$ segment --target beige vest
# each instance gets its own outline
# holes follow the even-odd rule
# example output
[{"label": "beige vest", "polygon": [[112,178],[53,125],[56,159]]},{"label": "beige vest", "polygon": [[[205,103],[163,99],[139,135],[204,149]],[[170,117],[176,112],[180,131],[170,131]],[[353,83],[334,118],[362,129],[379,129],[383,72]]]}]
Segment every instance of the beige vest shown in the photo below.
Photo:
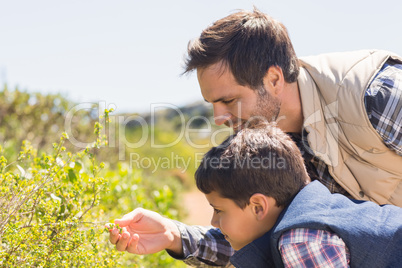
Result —
[{"label": "beige vest", "polygon": [[368,118],[364,103],[364,94],[371,80],[389,57],[402,62],[402,58],[385,51],[358,51],[354,52],[337,53],[301,58],[300,60],[301,66],[298,81],[304,118],[304,127],[309,134],[307,136],[309,144],[314,153],[328,165],[330,173],[336,181],[356,199],[370,200],[380,204],[392,204],[402,207],[402,157],[386,147],[382,139],[372,126]]}]

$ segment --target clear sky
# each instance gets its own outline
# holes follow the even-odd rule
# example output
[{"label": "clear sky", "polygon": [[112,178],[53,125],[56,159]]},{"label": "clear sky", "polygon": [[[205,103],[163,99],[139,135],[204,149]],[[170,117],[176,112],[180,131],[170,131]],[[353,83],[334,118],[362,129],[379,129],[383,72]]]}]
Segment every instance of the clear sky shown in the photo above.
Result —
[{"label": "clear sky", "polygon": [[181,105],[202,99],[195,74],[181,77],[183,58],[189,40],[197,37],[203,29],[216,20],[225,16],[238,9],[252,9],[253,5],[284,23],[289,32],[298,56],[303,56],[329,52],[374,48],[386,49],[402,55],[402,1],[398,0],[338,0],[334,1],[318,0],[280,1],[264,0],[142,0],[108,0],[57,0],[0,0],[0,82],[32,92],[59,92],[70,99],[79,102],[89,102],[104,101],[115,104],[118,112],[148,112],[151,103],[167,103]]}]

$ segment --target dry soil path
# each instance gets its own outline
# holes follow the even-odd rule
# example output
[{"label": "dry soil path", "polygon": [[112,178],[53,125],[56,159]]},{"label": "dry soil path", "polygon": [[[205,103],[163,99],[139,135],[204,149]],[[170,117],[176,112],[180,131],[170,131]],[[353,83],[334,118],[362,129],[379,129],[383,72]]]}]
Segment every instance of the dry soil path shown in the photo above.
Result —
[{"label": "dry soil path", "polygon": [[183,201],[185,209],[187,210],[188,216],[184,221],[184,223],[194,225],[198,225],[209,226],[213,211],[212,208],[207,201],[203,193],[197,190],[194,190],[184,194]]}]

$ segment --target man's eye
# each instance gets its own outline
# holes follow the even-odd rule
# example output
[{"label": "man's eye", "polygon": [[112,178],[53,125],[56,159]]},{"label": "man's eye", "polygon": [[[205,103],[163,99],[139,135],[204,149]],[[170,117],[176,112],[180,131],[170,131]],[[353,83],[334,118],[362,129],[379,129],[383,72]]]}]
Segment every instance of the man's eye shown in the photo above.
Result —
[{"label": "man's eye", "polygon": [[232,99],[228,100],[223,100],[222,103],[227,104],[229,104],[233,102],[234,100],[235,99]]}]

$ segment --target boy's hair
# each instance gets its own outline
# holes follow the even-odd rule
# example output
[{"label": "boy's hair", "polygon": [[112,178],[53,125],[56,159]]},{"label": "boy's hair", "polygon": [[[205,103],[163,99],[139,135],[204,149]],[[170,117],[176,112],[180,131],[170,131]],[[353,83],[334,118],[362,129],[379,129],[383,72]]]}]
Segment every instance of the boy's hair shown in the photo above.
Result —
[{"label": "boy's hair", "polygon": [[217,21],[202,32],[199,38],[189,43],[187,57],[185,61],[185,69],[184,74],[198,68],[202,69],[219,62],[222,62],[224,67],[229,69],[234,76],[238,84],[259,90],[263,84],[263,79],[270,66],[278,66],[282,69],[285,81],[291,83],[296,81],[299,73],[299,63],[286,29],[284,25],[276,20],[254,8],[253,12],[249,11],[239,11]]},{"label": "boy's hair", "polygon": [[220,145],[207,152],[202,161],[195,174],[196,184],[199,190],[205,194],[208,194],[213,191],[219,193],[222,197],[232,199],[241,209],[249,204],[250,197],[257,192],[276,199],[276,206],[287,206],[293,198],[310,180],[304,165],[304,161],[298,148],[291,138],[272,124],[260,123],[249,128],[245,128],[230,136]]}]

